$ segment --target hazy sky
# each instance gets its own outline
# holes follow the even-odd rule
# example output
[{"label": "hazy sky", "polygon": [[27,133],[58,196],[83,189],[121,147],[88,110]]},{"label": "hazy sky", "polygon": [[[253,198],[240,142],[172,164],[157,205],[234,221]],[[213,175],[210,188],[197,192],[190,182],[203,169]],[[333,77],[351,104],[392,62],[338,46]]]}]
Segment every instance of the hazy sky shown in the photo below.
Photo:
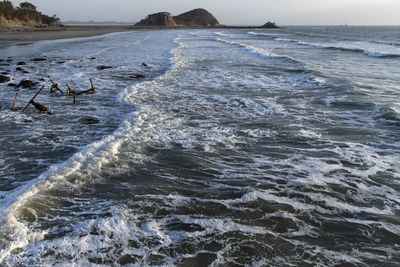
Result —
[{"label": "hazy sky", "polygon": [[[359,25],[400,25],[400,0],[28,0],[30,2],[37,6],[39,11],[51,15],[56,14],[63,20],[90,20],[103,21],[107,20],[131,22],[136,22],[152,12],[167,11],[175,15],[200,7],[207,9],[223,24],[230,25],[261,25],[268,21],[273,21],[280,25],[336,25],[340,24]],[[16,5],[23,1],[10,0]]]}]

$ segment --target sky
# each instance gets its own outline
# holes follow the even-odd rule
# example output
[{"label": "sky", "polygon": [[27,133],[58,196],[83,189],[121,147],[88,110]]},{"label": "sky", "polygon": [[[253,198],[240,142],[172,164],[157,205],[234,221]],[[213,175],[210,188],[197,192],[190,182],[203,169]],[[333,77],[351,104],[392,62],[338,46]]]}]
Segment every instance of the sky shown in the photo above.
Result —
[{"label": "sky", "polygon": [[[63,21],[67,20],[136,22],[150,14],[163,11],[177,15],[195,8],[204,8],[213,14],[221,24],[230,25],[261,25],[271,20],[279,25],[341,25],[345,24],[352,25],[400,25],[400,0],[28,0],[36,6],[38,10],[45,14],[51,15],[56,14]],[[15,6],[27,0],[21,1],[11,0]]]}]

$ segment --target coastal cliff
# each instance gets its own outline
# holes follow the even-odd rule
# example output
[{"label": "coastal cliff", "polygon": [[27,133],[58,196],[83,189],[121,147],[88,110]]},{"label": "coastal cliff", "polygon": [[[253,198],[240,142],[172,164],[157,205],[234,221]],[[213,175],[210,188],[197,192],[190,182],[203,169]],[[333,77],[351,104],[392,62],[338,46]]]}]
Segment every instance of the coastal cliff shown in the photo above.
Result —
[{"label": "coastal cliff", "polygon": [[218,21],[211,13],[204,9],[195,9],[177,16],[173,16],[167,12],[162,12],[149,15],[144,19],[137,23],[135,26],[158,26],[163,27],[180,26],[203,27],[209,27],[220,26]]},{"label": "coastal cliff", "polygon": [[40,12],[36,10],[36,6],[28,2],[24,2],[19,5],[19,7],[14,7],[10,1],[2,1],[0,4],[0,30],[15,30],[24,29],[28,27],[33,27],[42,28],[50,26],[61,26],[60,19],[55,15],[51,17]]}]

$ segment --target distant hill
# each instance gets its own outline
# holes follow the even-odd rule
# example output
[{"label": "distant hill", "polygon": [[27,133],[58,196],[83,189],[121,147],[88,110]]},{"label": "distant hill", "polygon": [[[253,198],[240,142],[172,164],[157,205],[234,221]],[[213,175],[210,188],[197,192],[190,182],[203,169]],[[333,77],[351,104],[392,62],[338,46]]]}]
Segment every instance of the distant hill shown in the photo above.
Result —
[{"label": "distant hill", "polygon": [[45,15],[40,12],[36,10],[36,6],[28,2],[24,2],[19,5],[19,7],[14,7],[10,1],[2,1],[0,4],[0,28],[7,29],[15,27],[22,27],[26,26],[31,27],[37,27],[58,26],[61,24],[59,19],[56,15],[52,16]]},{"label": "distant hill", "polygon": [[173,16],[167,12],[161,12],[149,15],[144,19],[134,25],[136,26],[161,26],[165,27],[172,26],[182,26],[207,27],[220,26],[218,20],[210,13],[207,10],[198,8],[200,9],[195,9],[177,16]]}]

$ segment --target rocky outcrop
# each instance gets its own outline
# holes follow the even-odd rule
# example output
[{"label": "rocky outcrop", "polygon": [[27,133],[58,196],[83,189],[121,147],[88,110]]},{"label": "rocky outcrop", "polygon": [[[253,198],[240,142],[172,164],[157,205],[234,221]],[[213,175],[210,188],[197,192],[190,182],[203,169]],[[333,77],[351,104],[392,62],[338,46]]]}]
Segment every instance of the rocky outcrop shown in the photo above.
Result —
[{"label": "rocky outcrop", "polygon": [[14,7],[10,1],[0,1],[0,30],[5,31],[22,29],[25,27],[35,27],[42,28],[50,26],[60,26],[60,19],[54,15],[55,16],[50,17],[36,10],[36,6],[28,2],[22,2],[19,7]]},{"label": "rocky outcrop", "polygon": [[268,22],[262,26],[260,27],[263,28],[267,28],[271,29],[276,28],[280,28],[273,22]]},{"label": "rocky outcrop", "polygon": [[176,22],[178,25],[189,26],[198,26],[209,27],[218,26],[220,25],[217,19],[210,13],[207,10],[203,9],[195,9],[177,16],[172,17]]},{"label": "rocky outcrop", "polygon": [[220,25],[216,18],[212,14],[207,11],[203,9],[194,9],[194,10],[187,12],[177,16],[173,16],[167,12],[162,12],[149,15],[144,19],[137,23],[135,26],[163,26],[161,27],[176,26],[207,27],[218,26]]},{"label": "rocky outcrop", "polygon": [[177,26],[177,24],[174,20],[170,13],[166,12],[160,12],[158,13],[152,14],[147,16],[147,17],[136,24],[136,26]]}]

